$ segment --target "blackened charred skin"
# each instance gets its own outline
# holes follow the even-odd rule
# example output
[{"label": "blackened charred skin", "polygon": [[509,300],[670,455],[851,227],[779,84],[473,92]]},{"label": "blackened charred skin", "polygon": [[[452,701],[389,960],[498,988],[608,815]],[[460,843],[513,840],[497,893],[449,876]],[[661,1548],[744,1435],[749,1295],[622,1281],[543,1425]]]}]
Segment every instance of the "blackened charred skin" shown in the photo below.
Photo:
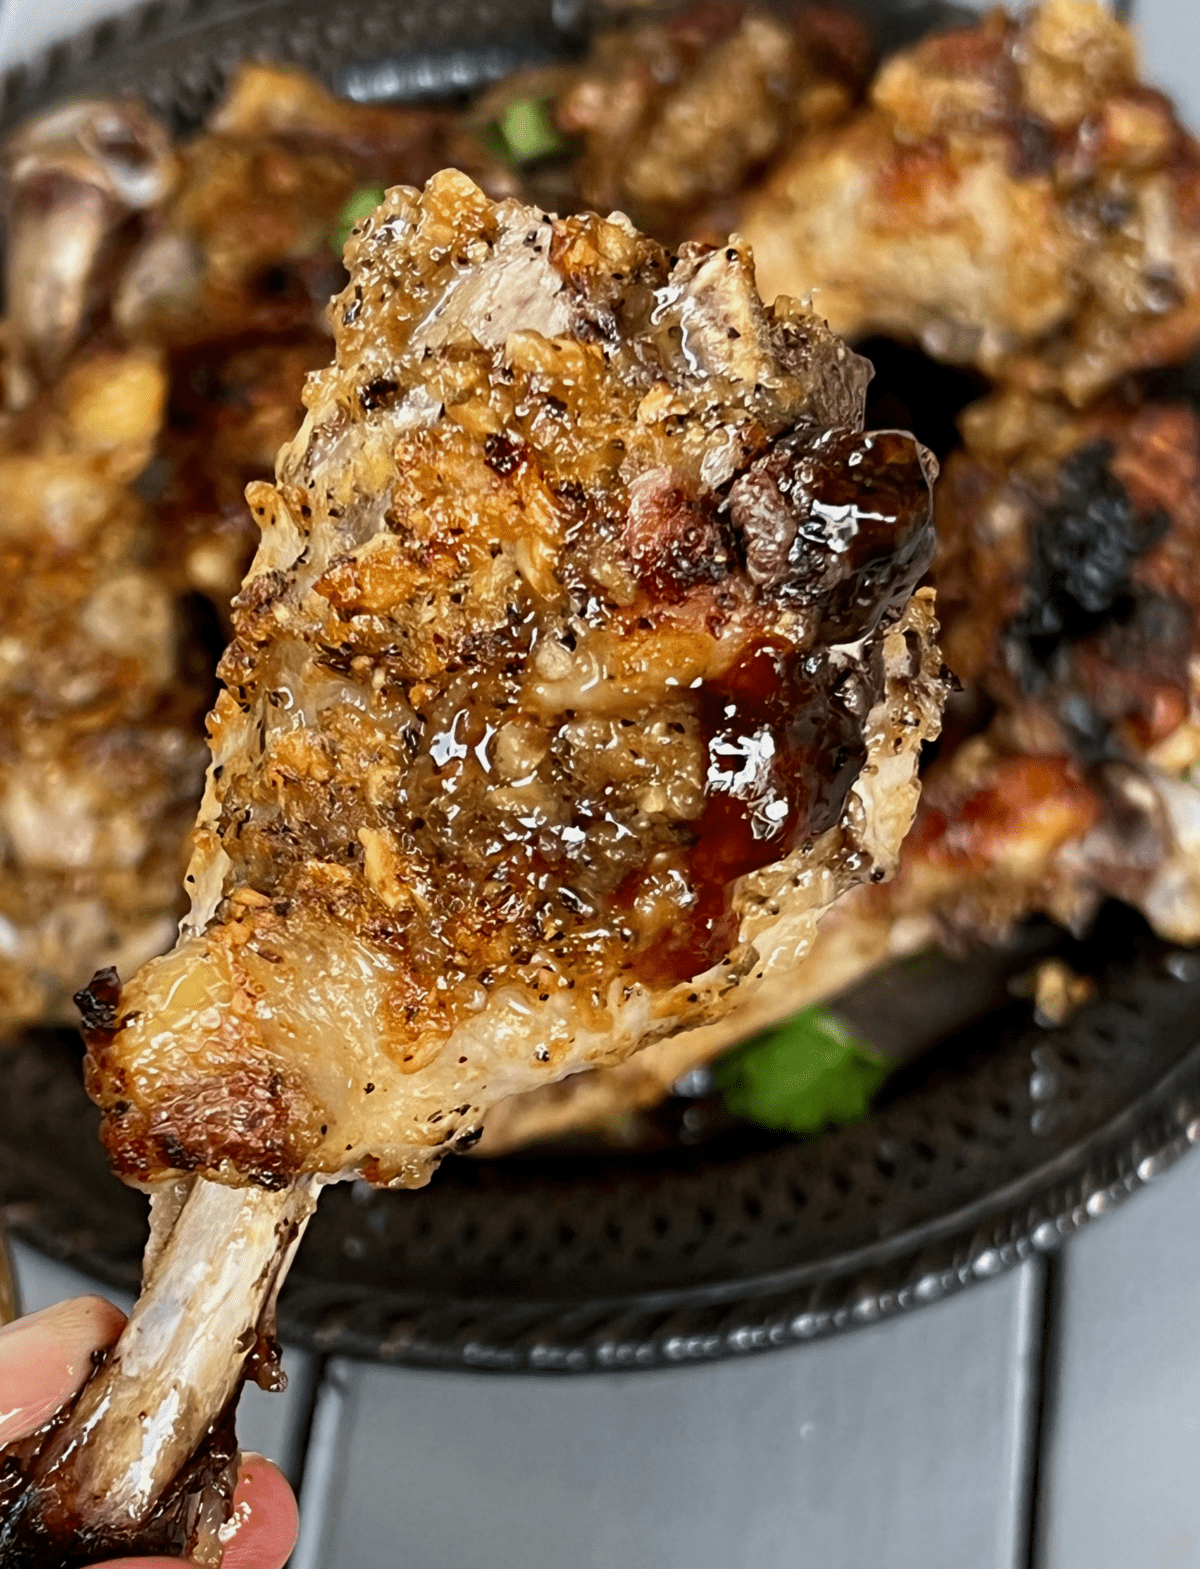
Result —
[{"label": "blackened charred skin", "polygon": [[80,1012],[82,1029],[86,1039],[98,1034],[111,1036],[118,1024],[121,983],[117,970],[111,966],[97,972],[87,987],[74,994],[73,1001]]},{"label": "blackened charred skin", "polygon": [[819,637],[830,643],[854,641],[872,632],[890,605],[910,593],[932,561],[935,545],[930,491],[938,468],[931,454],[907,432],[798,431],[776,442],[731,488],[728,509],[744,544],[747,574],[761,592],[820,609]]},{"label": "blackened charred skin", "polygon": [[1104,440],[1081,448],[1062,466],[1058,502],[1046,512],[1032,533],[1032,556],[1023,608],[1006,631],[1008,662],[1025,692],[1035,694],[1054,677],[1063,647],[1098,635],[1107,623],[1133,620],[1135,593],[1130,570],[1136,560],[1150,552],[1168,531],[1171,522],[1164,512],[1139,520],[1126,490],[1110,469],[1114,448]]},{"label": "blackened charred skin", "polygon": [[398,384],[394,379],[380,377],[374,380],[360,390],[360,401],[364,410],[369,412],[384,406],[389,402],[398,390]]},{"label": "blackened charred skin", "polygon": [[166,1132],[155,1139],[162,1165],[185,1172],[194,1171],[199,1164],[199,1159],[185,1148],[176,1136],[170,1132]]},{"label": "blackened charred skin", "polygon": [[1055,164],[1056,150],[1054,132],[1050,125],[1040,117],[1029,113],[1023,113],[1015,118],[1010,124],[1011,150],[1010,167],[1015,178],[1027,178],[1052,173]]},{"label": "blackened charred skin", "polygon": [[271,570],[250,578],[233,601],[233,609],[254,614],[268,608],[283,595],[287,586],[285,575],[280,570]]},{"label": "blackened charred skin", "polygon": [[148,1520],[126,1533],[93,1529],[79,1518],[67,1487],[52,1471],[43,1476],[40,1461],[75,1404],[73,1400],[39,1431],[0,1452],[0,1564],[5,1569],[82,1569],[112,1557],[160,1555],[183,1557],[196,1545],[191,1538],[200,1502],[207,1499],[218,1499],[217,1519],[229,1518],[236,1479],[238,1452],[235,1430],[235,1414],[239,1390],[211,1425],[202,1444],[165,1493]]},{"label": "blackened charred skin", "polygon": [[1169,526],[1165,516],[1144,524],[1137,519],[1125,488],[1108,469],[1114,451],[1110,442],[1099,442],[1083,448],[1065,463],[1061,476],[1062,502],[1042,521],[1035,534],[1035,592],[1041,589],[1041,599],[1028,609],[1046,631],[1068,630],[1072,615],[1102,615],[1128,588],[1131,563],[1155,545]]},{"label": "blackened charred skin", "polygon": [[1126,757],[1131,737],[1139,749],[1148,749],[1185,718],[1190,704],[1189,668],[1195,634],[1195,616],[1187,605],[1134,584],[1131,594],[1122,596],[1095,633],[1078,640],[1061,642],[1045,675],[1041,700],[1054,712],[1075,755],[1088,765]]}]

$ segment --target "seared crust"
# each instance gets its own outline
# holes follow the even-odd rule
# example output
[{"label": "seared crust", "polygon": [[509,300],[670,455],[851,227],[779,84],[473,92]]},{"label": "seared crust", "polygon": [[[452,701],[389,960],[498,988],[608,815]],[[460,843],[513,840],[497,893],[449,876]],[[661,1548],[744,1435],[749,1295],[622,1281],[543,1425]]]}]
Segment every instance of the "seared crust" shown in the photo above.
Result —
[{"label": "seared crust", "polygon": [[[941,687],[927,597],[905,604],[932,551],[928,457],[909,436],[859,434],[865,369],[818,321],[784,302],[763,310],[744,247],[686,248],[675,261],[620,219],[559,219],[487,198],[462,175],[440,174],[422,192],[397,188],[348,245],[351,285],[332,307],[338,363],[309,381],[305,427],[280,456],[277,485],[251,491],[264,542],[241,595],[211,731],[214,759],[189,877],[194,907],[179,947],[124,987],[114,1028],[90,1032],[90,1089],[106,1110],[105,1138],[118,1171],[144,1181],[189,1171],[274,1185],[303,1170],[419,1184],[447,1150],[473,1145],[495,1100],[593,1064],[618,1061],[650,1040],[729,1015],[809,945],[818,913],[856,880],[887,874],[913,809],[918,745],[936,730]],[[748,575],[747,549],[769,537],[775,568]]]}]

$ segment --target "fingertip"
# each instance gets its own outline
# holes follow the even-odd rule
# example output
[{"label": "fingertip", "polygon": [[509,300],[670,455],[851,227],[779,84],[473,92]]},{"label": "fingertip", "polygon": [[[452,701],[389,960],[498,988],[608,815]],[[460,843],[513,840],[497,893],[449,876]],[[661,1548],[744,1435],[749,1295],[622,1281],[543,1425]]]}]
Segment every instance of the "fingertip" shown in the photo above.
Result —
[{"label": "fingertip", "polygon": [[94,1338],[93,1350],[105,1349],[116,1343],[125,1325],[128,1316],[112,1302],[96,1294],[87,1294],[57,1306],[73,1308],[75,1321],[81,1326],[81,1334],[90,1330]]},{"label": "fingertip", "polygon": [[61,1301],[41,1310],[21,1316],[0,1328],[0,1351],[34,1336],[61,1341],[73,1348],[85,1344],[92,1350],[102,1349],[114,1343],[126,1323],[126,1315],[114,1304],[98,1294],[86,1294]]},{"label": "fingertip", "polygon": [[123,1558],[118,1560],[107,1560],[100,1564],[93,1565],[91,1569],[188,1569],[179,1559],[151,1558]]},{"label": "fingertip", "polygon": [[[224,1552],[221,1569],[283,1569],[294,1547],[298,1534],[298,1511],[292,1490],[283,1475],[273,1463],[256,1454],[243,1454],[234,1496],[234,1511],[230,1524],[223,1529]],[[97,1565],[93,1569],[188,1569],[178,1561],[159,1558],[122,1558]]]},{"label": "fingertip", "polygon": [[234,1499],[234,1515],[228,1527],[222,1569],[283,1569],[296,1543],[299,1527],[298,1507],[292,1490],[279,1468],[259,1454],[243,1454]]},{"label": "fingertip", "polygon": [[42,1311],[15,1320],[0,1331],[0,1444],[9,1443],[37,1429],[84,1386],[93,1371],[95,1353],[111,1346],[118,1337],[126,1319],[119,1309],[103,1298],[89,1295],[64,1301]]}]

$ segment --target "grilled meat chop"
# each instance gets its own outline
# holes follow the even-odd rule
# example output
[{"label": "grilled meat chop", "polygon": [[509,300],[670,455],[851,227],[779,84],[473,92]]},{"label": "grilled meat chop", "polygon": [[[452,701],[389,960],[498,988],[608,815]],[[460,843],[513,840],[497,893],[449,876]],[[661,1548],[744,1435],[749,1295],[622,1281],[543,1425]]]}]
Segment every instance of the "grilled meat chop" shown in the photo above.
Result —
[{"label": "grilled meat chop", "polygon": [[[1021,910],[1041,909],[1081,931],[1105,894],[1136,905],[1162,935],[1179,942],[1200,942],[1200,793],[1191,781],[1200,753],[1200,602],[1193,575],[1200,524],[1195,485],[1200,472],[1200,421],[1186,405],[1146,402],[1132,393],[1104,401],[1080,415],[1058,403],[1010,392],[987,399],[964,416],[965,449],[951,458],[939,496],[939,587],[948,604],[948,637],[964,680],[996,707],[985,734],[967,739],[933,772],[930,804],[941,816],[924,838],[969,845],[972,824],[997,826],[1000,816],[977,800],[979,790],[1028,802],[1056,800],[1061,830],[1047,849],[1043,886],[1037,893],[1029,858],[976,844],[967,861],[1010,862],[1009,884],[1021,888]],[[980,931],[1003,931],[1017,912],[986,912],[997,873],[987,871],[974,902]],[[1069,799],[1076,828],[1068,833],[1063,809]],[[1010,824],[1022,815],[1009,806]]]},{"label": "grilled meat chop", "polygon": [[[704,1023],[735,1022],[767,980],[804,954],[822,910],[854,883],[889,874],[916,803],[916,756],[938,727],[942,684],[929,592],[912,593],[931,556],[930,458],[909,435],[860,430],[867,368],[811,316],[784,300],[764,310],[741,242],[669,256],[620,217],[553,219],[513,201],[494,204],[462,174],[441,173],[423,191],[396,188],[348,244],[351,284],[332,306],[337,363],[309,380],[303,429],[279,455],[277,483],[251,489],[264,540],[242,591],[211,729],[213,759],[189,877],[193,908],[177,948],[123,985],[109,972],[83,998],[90,1079],[114,1168],[158,1193],[146,1293],[111,1363],[83,1396],[85,1437],[70,1421],[25,1469],[0,1563],[39,1562],[20,1545],[75,1536],[73,1550],[119,1550],[160,1507],[151,1535],[215,1558],[202,1478],[168,1489],[230,1393],[318,1185],[348,1175],[419,1186],[448,1151],[471,1147],[495,1101]],[[263,1263],[251,1316],[211,1314],[230,1291],[215,1231],[234,1224]],[[178,1317],[204,1333],[180,1391]],[[139,1449],[131,1409],[158,1424],[171,1440]]]},{"label": "grilled meat chop", "polygon": [[724,234],[733,221],[723,210],[778,152],[792,141],[847,118],[858,100],[872,61],[867,27],[849,12],[807,5],[791,7],[787,15],[733,4],[712,5],[701,2],[598,35],[583,64],[570,70],[568,83],[557,85],[555,118],[562,130],[584,138],[584,149],[572,173],[579,200],[591,208],[618,207],[658,237],[669,240],[715,226]]},{"label": "grilled meat chop", "polygon": [[265,539],[240,598],[211,732],[214,760],[191,873],[194,907],[181,944],[122,990],[110,1028],[92,1031],[91,1080],[116,1168],[146,1182],[193,1172],[260,1183],[362,1168],[376,1181],[423,1182],[446,1149],[473,1141],[491,1099],[732,1009],[768,950],[808,940],[782,890],[798,881],[808,910],[873,870],[876,829],[866,751],[876,726],[895,727],[888,677],[915,693],[890,783],[910,776],[917,735],[929,727],[923,669],[929,627],[925,600],[908,609],[913,658],[887,641],[931,550],[926,459],[910,436],[856,433],[866,368],[802,312],[761,309],[744,249],[688,250],[675,263],[619,221],[545,219],[516,205],[495,207],[462,176],[442,175],[418,198],[396,194],[349,247],[353,283],[334,306],[338,364],[309,382],[306,426],[280,457],[278,485],[253,492]]},{"label": "grilled meat chop", "polygon": [[0,417],[0,479],[6,503],[0,523],[0,1028],[74,1017],[70,999],[88,968],[115,963],[133,969],[171,942],[184,906],[178,893],[187,827],[204,776],[201,718],[210,696],[211,675],[193,657],[185,611],[154,562],[154,534],[147,507],[130,486],[152,450],[165,392],[164,368],[153,353],[92,351],[20,413]]},{"label": "grilled meat chop", "polygon": [[886,61],[872,84],[869,107],[849,123],[802,140],[747,200],[739,222],[755,250],[762,288],[808,298],[851,341],[876,331],[918,341],[935,357],[975,364],[988,373],[1034,391],[1058,391],[1081,406],[1131,370],[1184,359],[1200,336],[1200,148],[1180,126],[1166,97],[1138,82],[1132,35],[1093,0],[1046,0],[1015,21],[996,10],[981,25],[932,37]]}]

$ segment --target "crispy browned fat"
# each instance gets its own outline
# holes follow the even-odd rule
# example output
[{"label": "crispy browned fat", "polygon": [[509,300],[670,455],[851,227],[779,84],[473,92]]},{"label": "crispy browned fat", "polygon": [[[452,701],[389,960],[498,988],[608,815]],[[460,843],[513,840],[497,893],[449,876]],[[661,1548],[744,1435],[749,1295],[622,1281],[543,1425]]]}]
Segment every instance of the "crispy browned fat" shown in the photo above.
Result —
[{"label": "crispy browned fat", "polygon": [[347,245],[351,282],[332,307],[337,363],[308,380],[305,425],[279,458],[277,483],[251,489],[264,540],[241,593],[210,731],[213,758],[189,879],[194,908],[177,947],[124,985],[98,977],[88,1005],[89,1079],[115,1169],[149,1183],[187,1172],[272,1187],[308,1171],[419,1185],[447,1151],[470,1148],[495,1100],[589,1066],[621,1060],[648,1041],[732,1014],[810,945],[817,915],[853,882],[888,875],[916,804],[916,753],[938,724],[942,687],[929,592],[912,593],[932,554],[929,456],[908,434],[861,431],[866,368],[821,322],[784,299],[763,308],[745,246],[686,247],[674,258],[619,217],[554,219],[514,201],[493,203],[461,173],[441,173],[419,192],[397,187]]}]

